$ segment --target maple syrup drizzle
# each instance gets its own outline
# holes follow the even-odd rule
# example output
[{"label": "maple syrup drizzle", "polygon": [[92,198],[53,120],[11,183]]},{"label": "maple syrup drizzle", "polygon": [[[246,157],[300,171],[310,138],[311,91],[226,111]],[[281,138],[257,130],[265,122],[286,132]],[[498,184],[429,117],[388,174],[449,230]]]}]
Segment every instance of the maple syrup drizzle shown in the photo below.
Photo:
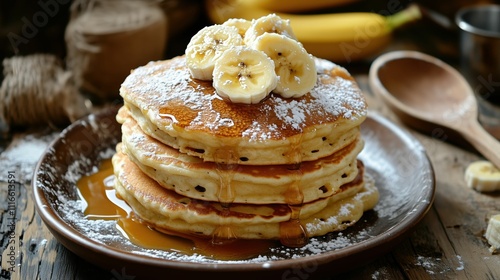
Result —
[{"label": "maple syrup drizzle", "polygon": [[161,118],[168,119],[173,123],[178,123],[178,121],[174,115],[166,113],[161,113],[161,110],[159,114],[159,115]]},{"label": "maple syrup drizzle", "polygon": [[104,160],[101,164],[100,168],[101,172],[82,177],[77,184],[80,198],[84,201],[83,212],[86,218],[91,219],[96,219],[111,220],[126,216],[130,213],[130,209],[126,204],[126,203],[116,197],[112,183],[113,178],[112,165],[110,160]]},{"label": "maple syrup drizzle", "polygon": [[217,195],[219,202],[222,205],[220,225],[216,229],[212,235],[212,244],[224,244],[232,241],[236,238],[230,225],[225,222],[227,216],[229,216],[231,209],[230,209],[235,197],[234,190],[232,186],[232,181],[236,170],[238,166],[235,154],[231,149],[218,149],[215,154],[217,168],[216,169],[220,179],[219,189]]},{"label": "maple syrup drizzle", "polygon": [[[275,241],[265,240],[251,240],[231,239],[231,242],[215,243],[211,240],[169,232],[161,232],[154,229],[135,215],[127,203],[120,198],[115,191],[113,186],[114,178],[111,160],[104,160],[100,166],[98,172],[90,175],[84,176],[77,182],[77,186],[80,198],[85,202],[83,211],[86,218],[90,219],[117,220],[117,229],[128,239],[134,244],[143,248],[178,252],[187,255],[199,254],[211,258],[222,260],[243,260],[268,253],[269,249],[278,245]],[[226,236],[230,233],[220,233]],[[222,226],[221,231],[226,230]]]},{"label": "maple syrup drizzle", "polygon": [[308,234],[299,219],[304,197],[300,188],[300,184],[303,174],[301,165],[302,159],[301,147],[302,143],[302,137],[298,135],[290,138],[291,143],[289,151],[286,155],[291,163],[292,162],[295,164],[290,165],[289,170],[292,180],[292,181],[285,194],[285,200],[291,212],[290,218],[288,221],[280,223],[280,240],[283,245],[290,247],[301,247],[308,243]]},{"label": "maple syrup drizzle", "polygon": [[187,106],[179,101],[175,102],[173,100],[169,106],[159,108],[158,114],[161,118],[170,120],[173,124],[182,126],[186,126],[197,116],[198,112]]}]

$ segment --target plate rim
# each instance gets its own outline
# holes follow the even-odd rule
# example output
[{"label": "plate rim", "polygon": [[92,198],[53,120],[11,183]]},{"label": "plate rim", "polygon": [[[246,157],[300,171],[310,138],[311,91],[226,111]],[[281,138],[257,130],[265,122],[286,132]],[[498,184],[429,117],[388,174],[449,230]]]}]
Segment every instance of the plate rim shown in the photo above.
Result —
[{"label": "plate rim", "polygon": [[[189,262],[169,259],[163,259],[122,250],[96,241],[84,235],[65,221],[60,216],[47,200],[43,188],[38,187],[37,174],[49,150],[64,138],[64,136],[91,118],[97,119],[115,116],[119,106],[111,110],[105,110],[94,113],[73,123],[63,130],[49,145],[37,164],[31,181],[36,211],[55,238],[71,251],[78,255],[77,249],[83,249],[88,253],[100,254],[117,261],[123,261],[127,263],[139,263],[143,265],[148,265],[164,269],[187,270],[194,270],[208,272],[216,270],[226,272],[248,270],[279,270],[288,269],[294,265],[305,263],[313,263],[319,265],[325,265],[343,258],[362,258],[361,254],[367,250],[380,248],[378,255],[386,254],[394,248],[424,217],[431,208],[434,201],[436,180],[433,166],[422,144],[406,130],[380,114],[372,111],[368,112],[367,120],[370,119],[388,129],[405,143],[409,142],[419,148],[418,153],[421,153],[428,167],[429,181],[426,203],[419,203],[415,208],[415,214],[405,217],[383,233],[340,249],[293,259],[274,260],[262,262]],[[94,262],[88,257],[79,255],[85,259],[101,267],[103,264]],[[382,246],[386,243],[392,244],[392,246]],[[359,265],[364,264],[362,260]]]}]

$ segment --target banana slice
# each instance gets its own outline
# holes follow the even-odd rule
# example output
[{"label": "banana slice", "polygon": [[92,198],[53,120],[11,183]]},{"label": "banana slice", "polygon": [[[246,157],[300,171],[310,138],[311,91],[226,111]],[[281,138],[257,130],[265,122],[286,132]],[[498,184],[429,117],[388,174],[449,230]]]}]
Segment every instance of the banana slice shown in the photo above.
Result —
[{"label": "banana slice", "polygon": [[261,17],[252,21],[250,26],[246,32],[244,38],[246,44],[250,45],[260,36],[266,33],[274,33],[283,35],[296,40],[297,38],[294,33],[290,24],[289,20],[285,20],[275,14],[271,14]]},{"label": "banana slice", "polygon": [[233,26],[215,25],[211,25],[202,29],[192,37],[185,50],[187,66],[193,78],[204,80],[211,80],[213,75],[213,70],[216,62],[224,51],[235,46],[243,45],[244,43],[237,28]]},{"label": "banana slice", "polygon": [[499,214],[492,216],[489,220],[485,236],[491,246],[489,250],[490,250],[491,253],[500,253],[500,214]]},{"label": "banana slice", "polygon": [[275,67],[275,71],[278,77],[278,83],[274,92],[279,94],[286,98],[294,97],[299,97],[307,93],[316,85],[317,75],[314,59],[304,48],[300,43],[295,40],[283,35],[272,33],[265,33],[258,38],[252,45],[252,47],[265,53],[274,61]]},{"label": "banana slice", "polygon": [[478,161],[470,163],[465,172],[465,179],[466,183],[469,187],[481,192],[491,192],[495,191],[500,190],[500,170],[494,166],[491,162],[487,161]]},{"label": "banana slice", "polygon": [[240,18],[231,18],[224,22],[222,25],[228,26],[232,26],[237,28],[239,33],[243,39],[245,36],[245,34],[249,28],[251,26],[252,22],[248,20]]},{"label": "banana slice", "polygon": [[252,49],[246,46],[238,46],[225,51],[215,64],[213,79],[213,85],[218,95],[233,102],[238,103],[255,104],[265,98],[277,85],[278,79],[275,73],[275,69],[273,61],[264,53],[260,51]]}]

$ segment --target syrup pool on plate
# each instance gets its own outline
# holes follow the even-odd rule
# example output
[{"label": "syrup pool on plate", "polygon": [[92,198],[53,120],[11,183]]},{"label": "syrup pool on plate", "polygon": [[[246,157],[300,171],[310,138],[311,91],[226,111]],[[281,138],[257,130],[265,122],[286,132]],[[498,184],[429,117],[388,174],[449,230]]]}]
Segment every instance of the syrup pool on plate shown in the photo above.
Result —
[{"label": "syrup pool on plate", "polygon": [[199,254],[211,258],[223,260],[242,260],[247,259],[268,253],[269,249],[278,245],[276,241],[260,240],[229,240],[220,244],[213,244],[211,239],[203,239],[190,236],[181,236],[160,232],[152,228],[135,216],[131,208],[127,203],[117,196],[113,186],[114,182],[113,167],[110,159],[106,159],[100,164],[98,172],[83,177],[77,182],[77,186],[80,197],[84,203],[83,211],[86,219],[117,220],[117,229],[132,243],[143,248],[178,252],[187,255]]}]

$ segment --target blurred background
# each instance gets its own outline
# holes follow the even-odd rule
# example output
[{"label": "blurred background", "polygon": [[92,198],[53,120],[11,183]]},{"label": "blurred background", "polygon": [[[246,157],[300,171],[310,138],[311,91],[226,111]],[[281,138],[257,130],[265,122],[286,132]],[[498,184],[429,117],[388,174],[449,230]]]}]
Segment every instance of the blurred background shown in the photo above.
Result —
[{"label": "blurred background", "polygon": [[[64,39],[64,33],[70,19],[70,7],[73,1],[67,0],[17,0],[15,1],[0,1],[0,59],[15,55],[24,55],[39,52],[55,53],[62,58],[66,53],[66,45]],[[210,23],[206,16],[202,0],[173,0],[153,1],[148,2],[157,3],[165,12],[169,21],[168,36],[168,45],[165,52],[165,58],[182,54],[189,39],[200,27]],[[444,15],[453,21],[454,14],[462,7],[482,3],[500,3],[498,0],[445,0],[441,1],[425,0],[412,1],[404,0],[361,0],[355,3],[340,7],[335,7],[316,12],[334,12],[357,11],[382,12],[388,10],[388,5],[395,5],[406,6],[412,3],[416,3]],[[445,57],[451,55],[456,46],[455,35],[445,30],[428,20],[423,20],[414,26],[408,26],[397,31],[397,35],[420,47],[424,47],[438,55],[441,51]],[[53,9],[48,14],[41,3],[47,4],[46,10]],[[50,4],[55,4],[56,8],[52,8]],[[434,45],[429,43],[434,41]]]},{"label": "blurred background", "polygon": [[[38,52],[45,52],[52,53],[65,57],[66,48],[64,38],[64,33],[70,17],[70,7],[73,1],[67,0],[18,0],[14,1],[0,1],[0,59],[18,54],[23,55]],[[200,26],[210,24],[205,14],[203,0],[165,0],[157,1],[167,14],[171,16],[169,28],[169,42],[165,57],[181,54],[191,35],[198,30]],[[432,28],[434,24],[427,22],[420,22],[420,28],[408,28],[399,32],[414,36],[414,43],[418,45],[425,45],[431,40],[444,41],[433,47],[428,46],[436,52],[442,51],[446,53],[455,46],[452,35],[441,38],[440,28]],[[442,14],[452,20],[454,15],[461,7],[481,3],[500,3],[500,1],[490,0],[445,0],[441,1],[425,0],[412,1],[402,0],[400,1],[391,1],[402,6],[412,3],[416,3]],[[367,11],[374,12],[387,10],[388,3],[392,0],[366,0],[343,7],[335,7],[321,12]],[[46,17],[40,15],[43,8],[39,3],[54,3],[58,6],[55,11]],[[34,28],[26,28],[29,34],[22,35],[27,22],[31,22]],[[17,42],[18,39],[20,43],[12,45],[12,41]],[[38,22],[32,22],[38,16]],[[17,38],[14,34],[25,38]],[[177,12],[178,18],[174,18]],[[448,44],[452,46],[444,46]]]}]

